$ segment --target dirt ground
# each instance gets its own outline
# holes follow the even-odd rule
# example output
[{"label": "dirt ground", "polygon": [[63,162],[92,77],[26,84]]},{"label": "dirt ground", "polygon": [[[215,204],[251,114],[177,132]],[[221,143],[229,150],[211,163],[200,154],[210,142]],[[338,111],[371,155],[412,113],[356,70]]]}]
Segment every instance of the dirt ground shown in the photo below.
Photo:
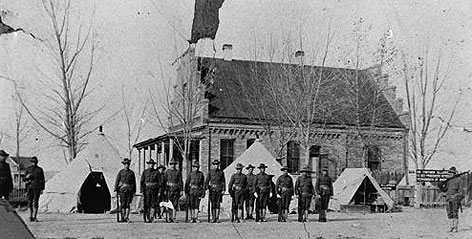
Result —
[{"label": "dirt ground", "polygon": [[[333,212],[328,214],[329,223],[317,223],[317,214],[311,215],[311,221],[305,224],[296,222],[296,215],[290,215],[288,223],[277,223],[277,215],[270,215],[268,223],[256,223],[252,221],[236,224],[231,224],[228,218],[224,218],[220,224],[211,224],[204,222],[197,224],[183,223],[184,213],[179,213],[178,218],[179,223],[168,224],[162,221],[151,224],[142,223],[142,217],[137,214],[131,215],[132,223],[115,223],[116,215],[104,214],[95,215],[91,214],[41,214],[37,217],[41,221],[36,223],[26,222],[33,233],[37,238],[172,238],[202,238],[206,239],[217,238],[291,238],[295,239],[316,238],[354,239],[365,238],[472,238],[472,209],[466,207],[461,215],[460,231],[456,233],[447,233],[448,222],[443,209],[423,209],[403,208],[404,212],[392,213],[364,214],[349,214]],[[20,212],[21,217],[26,220],[28,216],[26,212]],[[204,214],[201,219],[206,218]]]}]

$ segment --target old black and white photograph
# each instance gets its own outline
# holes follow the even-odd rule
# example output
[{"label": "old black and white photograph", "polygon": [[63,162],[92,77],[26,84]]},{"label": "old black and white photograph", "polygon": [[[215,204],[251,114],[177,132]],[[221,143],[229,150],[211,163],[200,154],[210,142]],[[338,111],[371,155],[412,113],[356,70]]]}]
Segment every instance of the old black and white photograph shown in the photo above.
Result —
[{"label": "old black and white photograph", "polygon": [[472,2],[468,0],[0,0],[0,239],[170,239],[174,238],[231,239],[275,238],[300,239],[361,239],[472,238]]}]

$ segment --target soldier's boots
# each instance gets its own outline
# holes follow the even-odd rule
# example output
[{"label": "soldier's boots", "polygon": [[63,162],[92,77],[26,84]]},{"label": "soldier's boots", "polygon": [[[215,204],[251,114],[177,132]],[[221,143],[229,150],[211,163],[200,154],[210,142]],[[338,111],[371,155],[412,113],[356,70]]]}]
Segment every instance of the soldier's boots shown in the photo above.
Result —
[{"label": "soldier's boots", "polygon": [[265,219],[266,215],[266,209],[262,209],[261,212],[261,220],[259,221],[263,222],[267,222],[266,217]]},{"label": "soldier's boots", "polygon": [[304,213],[303,218],[303,222],[308,222],[308,210],[305,210]]}]

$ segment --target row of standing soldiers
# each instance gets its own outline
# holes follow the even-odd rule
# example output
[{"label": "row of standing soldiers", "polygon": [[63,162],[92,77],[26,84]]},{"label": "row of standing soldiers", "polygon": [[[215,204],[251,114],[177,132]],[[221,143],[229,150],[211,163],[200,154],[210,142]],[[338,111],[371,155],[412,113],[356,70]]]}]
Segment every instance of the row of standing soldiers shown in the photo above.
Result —
[{"label": "row of standing soldiers", "polygon": [[[273,195],[277,195],[278,199],[279,213],[278,221],[286,222],[288,216],[290,203],[294,195],[298,197],[298,222],[306,222],[312,199],[316,195],[320,200],[320,222],[326,222],[326,212],[330,198],[333,193],[331,180],[325,169],[314,185],[311,176],[311,171],[307,166],[300,170],[302,174],[297,180],[294,186],[292,177],[288,173],[288,167],[282,167],[283,174],[278,178],[274,188],[272,181],[272,175],[265,174],[266,164],[260,164],[258,168],[260,171],[258,175],[253,173],[255,166],[249,164],[246,168],[248,173],[242,174],[243,164],[236,164],[236,173],[232,175],[228,187],[228,191],[232,199],[231,222],[240,222],[244,217],[244,205],[246,210],[246,219],[254,219],[259,222],[266,222],[266,213],[268,204]],[[178,162],[174,160],[170,161],[171,168],[165,171],[165,167],[161,165],[154,170],[155,163],[151,158],[148,162],[149,168],[144,171],[141,180],[141,190],[144,196],[144,222],[153,222],[157,214],[161,218],[163,211],[170,208],[159,207],[164,202],[168,201],[172,203],[172,207],[177,209],[182,192],[186,194],[187,205],[192,223],[198,222],[198,213],[201,199],[205,197],[207,189],[209,193],[209,197],[211,212],[211,223],[219,223],[220,209],[223,195],[226,190],[225,172],[220,168],[219,160],[214,160],[207,177],[200,171],[198,162],[193,162],[191,170],[184,185],[182,175],[177,168]],[[124,169],[119,172],[115,184],[115,190],[119,194],[121,221],[129,221],[129,206],[136,191],[136,181],[133,171],[129,169],[130,159],[123,159]],[[167,213],[166,222],[174,222],[176,217],[176,210],[172,210]],[[253,217],[255,204],[256,219]]]}]

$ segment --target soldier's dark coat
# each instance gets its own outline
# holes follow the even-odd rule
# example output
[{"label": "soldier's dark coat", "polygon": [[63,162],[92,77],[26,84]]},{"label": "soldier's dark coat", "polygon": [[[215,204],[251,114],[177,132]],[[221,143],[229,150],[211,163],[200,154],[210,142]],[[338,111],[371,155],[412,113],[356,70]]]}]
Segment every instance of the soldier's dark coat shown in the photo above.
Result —
[{"label": "soldier's dark coat", "polygon": [[191,171],[187,178],[185,185],[185,192],[189,198],[189,208],[192,209],[199,209],[200,200],[201,198],[204,194],[204,183],[205,181],[203,172],[199,171]]},{"label": "soldier's dark coat", "polygon": [[333,189],[332,182],[331,178],[327,175],[321,175],[316,182],[315,187],[315,189],[317,193],[321,198],[320,203],[320,209],[324,210],[328,209],[329,201],[330,198],[333,194]]},{"label": "soldier's dark coat", "polygon": [[219,209],[222,198],[222,194],[226,189],[226,185],[224,171],[220,169],[211,169],[206,179],[205,186],[209,191],[210,196],[209,194],[212,209]]},{"label": "soldier's dark coat", "polygon": [[459,176],[458,178],[457,176],[452,178],[441,184],[440,183],[440,188],[445,192],[446,198],[447,203],[446,208],[447,215],[449,219],[458,219],[459,211],[459,209],[461,205],[461,201],[464,197],[463,192],[463,188],[462,181]]},{"label": "soldier's dark coat", "polygon": [[26,175],[27,179],[26,186],[28,194],[28,199],[29,207],[32,208],[30,207],[38,208],[39,196],[40,198],[41,191],[43,191],[45,187],[45,179],[43,170],[41,167],[32,165],[33,166],[28,167],[26,171]]},{"label": "soldier's dark coat", "polygon": [[248,206],[253,207],[255,202],[255,195],[254,197],[255,189],[254,187],[255,175],[252,173],[246,175],[247,179],[247,184],[248,186],[246,200],[246,206]]},{"label": "soldier's dark coat", "polygon": [[258,196],[256,202],[258,208],[261,209],[265,209],[267,205],[271,191],[272,191],[272,185],[271,176],[270,176],[264,172],[264,173],[261,172],[255,176],[255,179],[253,185],[254,185],[255,191]]},{"label": "soldier's dark coat", "polygon": [[13,184],[12,177],[9,164],[5,162],[1,163],[0,164],[0,199],[3,195],[7,200],[10,192],[11,193],[13,189]]},{"label": "soldier's dark coat", "polygon": [[171,201],[175,209],[177,209],[179,204],[178,203],[180,197],[183,190],[183,181],[182,176],[180,171],[176,169],[167,169],[165,173],[165,177],[167,181],[166,183],[166,187],[167,199]]},{"label": "soldier's dark coat", "polygon": [[280,205],[282,210],[288,210],[290,204],[291,198],[294,194],[294,187],[293,180],[291,176],[287,174],[288,175],[282,175],[277,179],[276,186],[276,191],[280,196]]},{"label": "soldier's dark coat", "polygon": [[130,169],[121,169],[117,175],[117,177],[115,181],[115,184],[114,191],[118,192],[120,197],[120,204],[121,208],[129,208],[130,205],[132,201],[133,197],[136,192],[136,178],[134,172]]},{"label": "soldier's dark coat", "polygon": [[236,173],[232,175],[228,186],[228,190],[232,198],[232,203],[233,209],[238,209],[242,210],[243,208],[244,198],[246,194],[247,188],[247,176],[242,173]]},{"label": "soldier's dark coat", "polygon": [[141,190],[143,194],[144,192],[144,207],[147,208],[157,208],[158,206],[158,196],[159,182],[159,178],[160,178],[158,170],[151,168],[147,168],[149,169],[144,170],[142,175],[141,178]]},{"label": "soldier's dark coat", "polygon": [[311,202],[311,200],[315,192],[311,176],[309,175],[305,176],[301,175],[301,176],[297,178],[295,185],[295,193],[298,197],[298,209],[303,211],[304,210],[309,210]]}]

